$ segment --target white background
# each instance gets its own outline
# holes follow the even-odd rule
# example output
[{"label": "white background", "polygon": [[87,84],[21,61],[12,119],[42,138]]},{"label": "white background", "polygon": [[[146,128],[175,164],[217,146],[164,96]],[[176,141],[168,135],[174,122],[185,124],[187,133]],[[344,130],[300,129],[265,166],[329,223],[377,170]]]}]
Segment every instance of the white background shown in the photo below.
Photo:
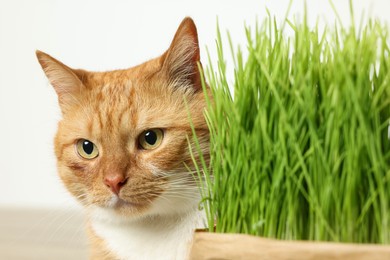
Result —
[{"label": "white background", "polygon": [[[40,49],[52,55],[72,67],[93,70],[108,70],[133,66],[163,53],[168,47],[178,25],[185,16],[193,16],[198,28],[203,63],[207,65],[205,46],[209,47],[212,57],[215,57],[214,50],[216,21],[218,16],[221,30],[229,29],[234,42],[245,46],[244,24],[254,25],[257,17],[260,22],[266,15],[266,6],[279,22],[284,17],[289,1],[283,0],[275,1],[244,1],[203,1],[199,0],[185,1],[98,1],[8,0],[0,0],[0,207],[73,207],[77,205],[61,184],[56,174],[55,161],[52,144],[57,122],[60,118],[60,114],[55,93],[45,77],[35,57],[35,50]],[[386,0],[354,1],[355,12],[358,17],[364,10],[365,15],[376,17],[383,21],[390,20],[390,1]],[[306,0],[310,24],[314,24],[318,16],[322,25],[326,21],[331,23],[336,19],[328,0]],[[344,23],[349,24],[349,5],[347,0],[333,0]],[[304,2],[300,0],[294,0],[290,15],[302,15]]]}]

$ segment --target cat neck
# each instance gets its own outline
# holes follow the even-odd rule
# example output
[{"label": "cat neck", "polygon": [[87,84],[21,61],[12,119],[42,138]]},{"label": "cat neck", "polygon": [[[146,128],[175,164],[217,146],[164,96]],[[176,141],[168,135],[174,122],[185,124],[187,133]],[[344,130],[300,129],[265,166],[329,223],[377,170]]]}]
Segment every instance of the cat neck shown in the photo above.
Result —
[{"label": "cat neck", "polygon": [[170,215],[156,215],[146,216],[141,218],[129,219],[118,215],[113,211],[96,208],[88,213],[92,230],[94,234],[103,240],[106,247],[117,255],[121,259],[185,259],[188,252],[188,248],[191,242],[195,228],[204,228],[205,213],[195,208],[192,210],[181,213],[177,213]]}]

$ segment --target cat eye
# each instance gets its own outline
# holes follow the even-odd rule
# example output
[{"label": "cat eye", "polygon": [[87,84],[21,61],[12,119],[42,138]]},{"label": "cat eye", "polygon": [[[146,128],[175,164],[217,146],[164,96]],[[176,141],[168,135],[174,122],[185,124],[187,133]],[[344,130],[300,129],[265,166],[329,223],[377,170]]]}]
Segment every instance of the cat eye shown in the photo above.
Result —
[{"label": "cat eye", "polygon": [[95,144],[88,140],[84,139],[80,139],[77,143],[76,145],[78,154],[82,157],[86,159],[91,159],[96,158],[99,154],[98,150]]},{"label": "cat eye", "polygon": [[161,129],[150,129],[145,131],[140,135],[139,140],[139,144],[143,149],[147,150],[151,150],[156,148],[161,144],[163,137],[163,130]]}]

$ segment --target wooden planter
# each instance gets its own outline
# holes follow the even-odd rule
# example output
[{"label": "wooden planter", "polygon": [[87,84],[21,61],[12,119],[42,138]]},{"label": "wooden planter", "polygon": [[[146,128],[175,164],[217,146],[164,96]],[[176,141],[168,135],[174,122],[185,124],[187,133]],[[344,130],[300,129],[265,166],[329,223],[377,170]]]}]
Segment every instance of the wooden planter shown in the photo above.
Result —
[{"label": "wooden planter", "polygon": [[383,260],[390,259],[390,246],[366,244],[349,244],[343,243],[321,242],[286,241],[256,237],[247,235],[235,234],[221,234],[201,232],[196,232],[190,254],[190,259],[194,260],[211,259],[231,259],[254,260],[271,259],[280,260],[284,259],[295,260],[348,260]]}]

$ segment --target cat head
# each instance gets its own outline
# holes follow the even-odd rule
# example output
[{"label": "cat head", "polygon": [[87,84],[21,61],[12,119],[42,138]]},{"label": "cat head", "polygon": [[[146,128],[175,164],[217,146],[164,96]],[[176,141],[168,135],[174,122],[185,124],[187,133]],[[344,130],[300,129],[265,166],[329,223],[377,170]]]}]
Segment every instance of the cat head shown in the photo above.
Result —
[{"label": "cat head", "polygon": [[186,17],[180,25],[168,50],[159,57],[129,69],[104,72],[94,72],[73,69],[44,53],[37,50],[37,57],[46,75],[57,93],[62,116],[55,139],[55,150],[59,174],[67,189],[88,208],[97,208],[105,209],[127,216],[138,216],[182,212],[196,206],[199,201],[198,189],[196,185],[188,142],[191,138],[191,129],[188,114],[190,113],[204,156],[208,157],[208,146],[209,132],[203,115],[206,104],[200,80],[200,55],[196,28],[194,22]]}]

